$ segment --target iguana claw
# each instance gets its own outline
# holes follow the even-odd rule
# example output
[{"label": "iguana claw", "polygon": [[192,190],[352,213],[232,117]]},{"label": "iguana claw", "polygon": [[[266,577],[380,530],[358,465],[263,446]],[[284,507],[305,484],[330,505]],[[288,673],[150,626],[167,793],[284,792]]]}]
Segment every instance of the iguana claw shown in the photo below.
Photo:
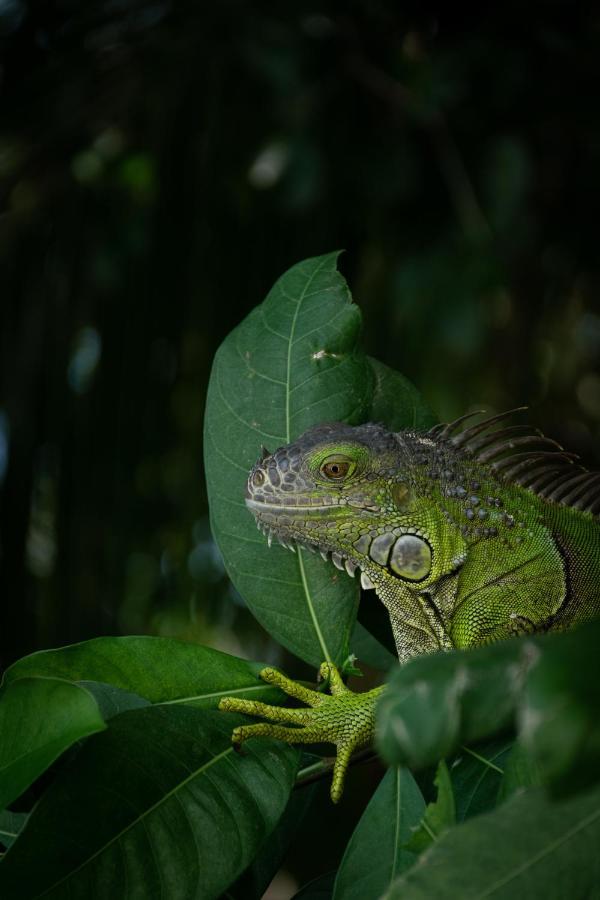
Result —
[{"label": "iguana claw", "polygon": [[331,798],[335,804],[342,796],[345,776],[351,756],[357,750],[367,746],[372,742],[374,734],[375,705],[382,688],[377,688],[366,693],[356,694],[346,687],[337,669],[332,663],[323,662],[319,671],[321,678],[329,683],[329,694],[312,690],[288,678],[275,669],[269,667],[262,670],[259,676],[266,682],[277,686],[288,695],[305,703],[308,708],[291,708],[274,706],[260,702],[228,697],[222,699],[218,707],[222,710],[240,712],[268,720],[259,724],[236,727],[232,734],[232,742],[237,748],[247,739],[261,736],[274,738],[290,743],[312,743],[331,742],[337,746],[331,789]]}]

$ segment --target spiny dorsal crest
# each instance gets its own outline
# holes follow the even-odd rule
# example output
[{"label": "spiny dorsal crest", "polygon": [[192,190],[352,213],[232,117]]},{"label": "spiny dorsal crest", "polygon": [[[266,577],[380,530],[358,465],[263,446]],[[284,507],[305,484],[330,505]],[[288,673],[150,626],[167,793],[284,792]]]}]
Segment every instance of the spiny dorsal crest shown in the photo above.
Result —
[{"label": "spiny dorsal crest", "polygon": [[576,462],[577,455],[565,451],[560,444],[527,425],[512,425],[497,427],[515,413],[523,411],[527,407],[521,407],[490,417],[473,425],[461,428],[467,420],[484,412],[480,411],[467,414],[452,422],[436,425],[426,433],[438,442],[444,442],[461,451],[470,458],[492,470],[500,480],[520,485],[547,500],[596,515],[600,514],[600,473],[592,473]]}]

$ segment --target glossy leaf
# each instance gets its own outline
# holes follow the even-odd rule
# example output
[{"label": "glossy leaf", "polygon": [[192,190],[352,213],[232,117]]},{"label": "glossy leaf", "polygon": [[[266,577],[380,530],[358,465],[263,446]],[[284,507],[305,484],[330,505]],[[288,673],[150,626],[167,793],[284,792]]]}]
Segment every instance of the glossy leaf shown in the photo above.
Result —
[{"label": "glossy leaf", "polygon": [[0,700],[0,810],[4,808],[23,793],[65,750],[77,741],[106,727],[96,702],[88,691],[76,685],[54,678],[23,678],[13,682],[2,693]]},{"label": "glossy leaf", "polygon": [[35,807],[19,839],[7,853],[0,867],[0,896],[5,900],[28,900],[39,895],[76,900],[168,896],[171,900],[216,897],[245,869],[284,811],[295,777],[298,755],[294,749],[266,739],[247,743],[244,755],[235,753],[230,742],[231,731],[242,717],[194,708],[169,706],[136,709],[114,717],[108,730],[88,740],[72,764],[62,771]]},{"label": "glossy leaf", "polygon": [[390,768],[384,776],[355,829],[346,849],[336,878],[333,896],[334,900],[363,900],[380,897],[397,877],[411,866],[417,857],[404,846],[410,838],[414,827],[418,825],[425,811],[425,803],[416,782],[408,770],[403,768]]},{"label": "glossy leaf", "polygon": [[[175,639],[152,637],[104,637],[52,650],[35,653],[18,661],[4,673],[3,687],[24,676],[39,676],[59,678],[75,682],[99,682],[139,696],[153,703],[187,704],[205,708],[216,708],[222,696],[236,695],[273,703],[284,697],[281,692],[267,685],[257,677],[263,664],[247,661],[213,649]],[[104,703],[110,702],[105,689]]]},{"label": "glossy leaf", "polygon": [[445,762],[441,761],[438,766],[434,782],[437,790],[436,799],[428,804],[419,823],[417,823],[405,845],[407,850],[420,853],[438,839],[442,833],[455,824],[456,816],[455,801],[451,779]]},{"label": "glossy leaf", "polygon": [[354,423],[364,421],[369,409],[373,380],[366,357],[358,348],[361,317],[357,306],[353,304],[346,283],[336,268],[337,253],[304,261],[283,274],[264,301],[225,339],[215,358],[208,394],[205,422],[205,463],[213,532],[223,554],[230,577],[258,619],[276,639],[315,667],[326,658],[341,663],[345,657],[358,601],[358,584],[318,558],[300,550],[295,555],[276,545],[269,549],[244,504],[246,478],[264,443],[271,451],[299,436],[306,428],[323,421],[342,420]]},{"label": "glossy leaf", "polygon": [[448,831],[420,858],[419,863],[398,880],[386,896],[388,900],[446,900],[480,900],[485,897],[500,900],[523,898],[530,900],[582,900],[596,896],[600,879],[600,790],[580,794],[565,802],[552,802],[541,789],[532,789],[518,795],[492,812],[474,818]]}]

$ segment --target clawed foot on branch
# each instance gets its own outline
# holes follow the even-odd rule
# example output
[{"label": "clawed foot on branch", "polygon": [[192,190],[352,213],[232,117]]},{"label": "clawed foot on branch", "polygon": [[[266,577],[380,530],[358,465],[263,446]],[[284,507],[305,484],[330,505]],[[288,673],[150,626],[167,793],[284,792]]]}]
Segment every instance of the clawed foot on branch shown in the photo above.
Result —
[{"label": "clawed foot on branch", "polygon": [[337,750],[331,787],[331,799],[337,803],[342,796],[345,776],[352,754],[372,743],[374,733],[375,705],[382,688],[376,688],[368,692],[357,694],[346,687],[337,669],[333,664],[324,662],[319,671],[321,678],[328,681],[330,694],[312,690],[288,678],[273,668],[264,668],[259,675],[267,683],[277,686],[288,695],[307,704],[305,708],[287,708],[231,697],[222,698],[218,707],[222,710],[238,712],[263,718],[265,722],[235,728],[232,735],[232,743],[238,747],[247,739],[255,737],[266,737],[275,738],[291,744],[303,744],[329,742],[336,745]]}]

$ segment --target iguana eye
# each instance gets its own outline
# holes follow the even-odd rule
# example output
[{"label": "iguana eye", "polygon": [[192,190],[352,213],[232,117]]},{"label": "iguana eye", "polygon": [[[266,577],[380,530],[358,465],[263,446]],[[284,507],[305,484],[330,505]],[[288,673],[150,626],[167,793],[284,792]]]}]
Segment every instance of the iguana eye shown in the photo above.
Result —
[{"label": "iguana eye", "polygon": [[338,458],[330,458],[321,464],[320,471],[326,478],[333,480],[340,480],[346,477],[350,470],[351,464],[349,460]]}]

